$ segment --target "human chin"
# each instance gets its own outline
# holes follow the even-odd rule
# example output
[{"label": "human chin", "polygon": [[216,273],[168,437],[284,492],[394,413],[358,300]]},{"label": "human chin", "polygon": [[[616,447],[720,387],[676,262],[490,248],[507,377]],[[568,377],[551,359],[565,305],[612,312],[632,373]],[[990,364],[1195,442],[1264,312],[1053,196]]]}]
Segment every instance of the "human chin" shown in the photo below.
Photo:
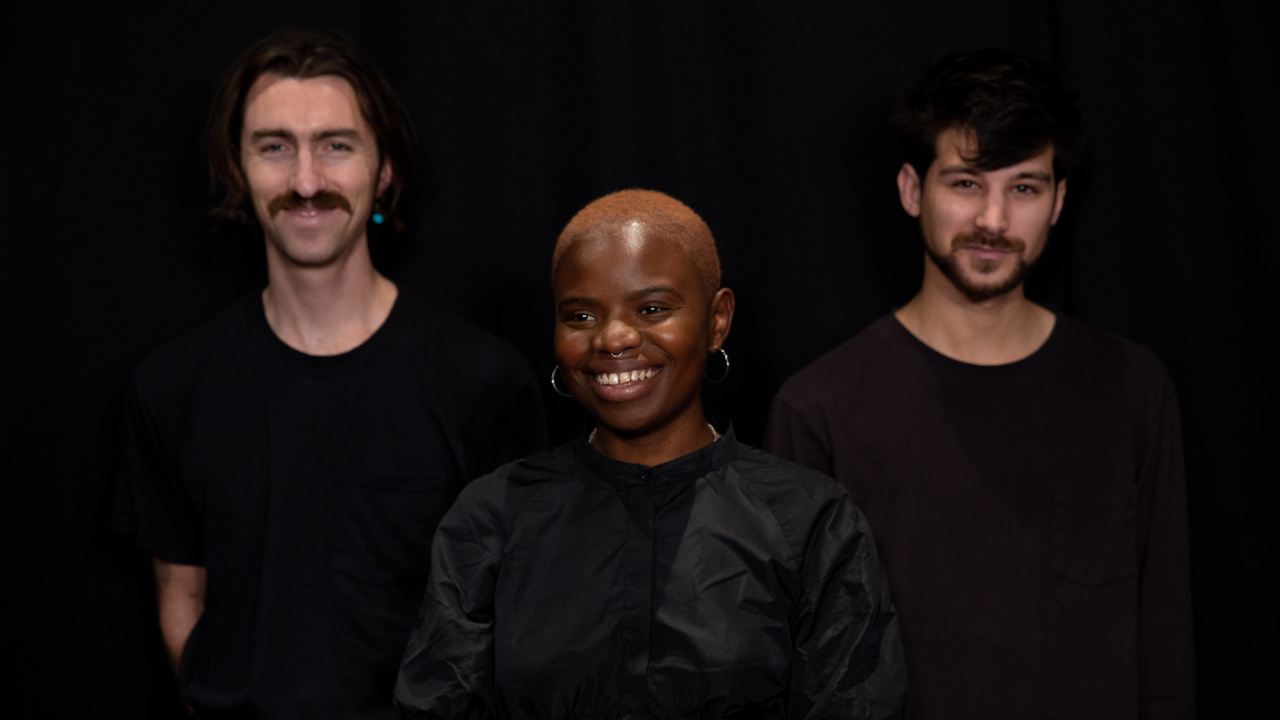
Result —
[{"label": "human chin", "polygon": [[[966,262],[962,261],[955,250],[946,254],[937,253],[927,242],[924,249],[941,272],[959,292],[972,302],[979,302],[1006,294],[1023,283],[1032,266],[1025,260],[1020,252],[1009,253],[1009,257],[999,260],[980,258],[971,258]],[[1012,262],[1010,269],[1001,274],[1001,268]]]},{"label": "human chin", "polygon": [[666,421],[673,389],[667,384],[671,379],[670,369],[662,364],[618,373],[604,373],[592,374],[586,378],[587,389],[586,406],[600,423],[620,435],[642,435],[659,427]]},{"label": "human chin", "polygon": [[296,228],[277,226],[266,233],[267,241],[281,257],[293,265],[304,267],[318,267],[329,265],[346,252],[354,243],[342,233],[328,228],[323,230],[311,228],[300,231]]}]

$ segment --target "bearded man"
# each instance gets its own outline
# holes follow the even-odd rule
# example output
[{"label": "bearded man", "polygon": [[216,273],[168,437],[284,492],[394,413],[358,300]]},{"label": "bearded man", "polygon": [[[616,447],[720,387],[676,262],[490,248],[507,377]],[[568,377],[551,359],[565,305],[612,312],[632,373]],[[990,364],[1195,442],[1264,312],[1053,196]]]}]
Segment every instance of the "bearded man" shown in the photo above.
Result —
[{"label": "bearded man", "polygon": [[1142,348],[1032,303],[1022,286],[1063,209],[1068,173],[1080,153],[1082,126],[1075,97],[1053,67],[1005,52],[990,50],[949,55],[934,63],[903,100],[893,122],[906,156],[896,179],[903,209],[919,220],[924,243],[924,278],[918,294],[789,380],[774,401],[764,448],[831,475],[846,485],[874,529],[900,619],[915,720],[938,718],[1189,718],[1195,709],[1184,475],[1178,410],[1171,382],[1158,361]]}]

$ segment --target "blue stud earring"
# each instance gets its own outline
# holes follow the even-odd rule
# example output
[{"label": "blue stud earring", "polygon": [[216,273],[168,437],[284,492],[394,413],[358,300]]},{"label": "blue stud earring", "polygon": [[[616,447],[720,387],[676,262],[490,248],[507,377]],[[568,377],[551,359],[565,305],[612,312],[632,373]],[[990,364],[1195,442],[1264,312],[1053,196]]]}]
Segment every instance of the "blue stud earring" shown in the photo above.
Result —
[{"label": "blue stud earring", "polygon": [[373,213],[370,220],[375,224],[381,225],[385,222],[385,218],[380,209],[380,201],[375,200],[373,207]]}]

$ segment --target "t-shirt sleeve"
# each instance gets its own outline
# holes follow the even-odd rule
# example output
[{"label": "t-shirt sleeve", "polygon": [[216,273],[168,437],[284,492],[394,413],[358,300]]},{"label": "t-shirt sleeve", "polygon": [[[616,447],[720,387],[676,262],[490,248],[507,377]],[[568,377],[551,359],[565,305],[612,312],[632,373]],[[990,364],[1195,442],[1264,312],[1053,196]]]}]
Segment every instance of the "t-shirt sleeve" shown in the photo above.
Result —
[{"label": "t-shirt sleeve", "polygon": [[482,442],[476,468],[472,474],[476,477],[489,473],[508,462],[528,456],[546,449],[548,442],[548,434],[542,398],[532,372],[525,367],[521,381],[510,388],[504,398],[493,407]]},{"label": "t-shirt sleeve", "polygon": [[906,712],[907,678],[897,616],[890,600],[887,583],[869,526],[846,492],[828,502],[809,533],[802,566],[803,592],[793,624],[795,641],[788,718],[902,718]]},{"label": "t-shirt sleeve", "polygon": [[494,594],[504,540],[498,505],[482,495],[483,480],[469,486],[440,523],[433,541],[431,574],[417,626],[410,637],[399,671],[394,697],[405,718],[477,719],[496,718],[494,679]]},{"label": "t-shirt sleeve", "polygon": [[1191,610],[1186,493],[1180,420],[1172,384],[1166,378],[1148,423],[1143,458],[1138,481],[1141,503],[1139,522],[1141,550],[1138,637],[1142,718],[1193,718],[1195,713],[1195,680]]},{"label": "t-shirt sleeve", "polygon": [[833,463],[830,448],[823,434],[814,427],[812,418],[795,408],[792,399],[785,396],[785,389],[774,399],[767,423],[762,448],[766,451],[790,461],[813,469],[829,476],[833,475]]},{"label": "t-shirt sleeve", "polygon": [[196,565],[204,565],[201,541],[201,522],[193,502],[182,483],[176,455],[175,420],[161,420],[159,409],[147,401],[135,377],[126,391],[123,443],[111,522],[112,530],[133,536],[137,545],[165,561]]}]

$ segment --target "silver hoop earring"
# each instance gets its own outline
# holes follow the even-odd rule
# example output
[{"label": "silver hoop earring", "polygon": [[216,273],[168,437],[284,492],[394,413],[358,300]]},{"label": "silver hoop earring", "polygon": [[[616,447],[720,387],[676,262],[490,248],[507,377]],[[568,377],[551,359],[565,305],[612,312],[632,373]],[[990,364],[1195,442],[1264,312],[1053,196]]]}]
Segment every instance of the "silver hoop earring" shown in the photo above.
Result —
[{"label": "silver hoop earring", "polygon": [[566,397],[572,397],[571,393],[562,391],[557,385],[556,381],[556,377],[558,370],[558,364],[553,369],[551,376],[551,385],[557,394]]},{"label": "silver hoop earring", "polygon": [[704,376],[710,383],[720,383],[726,378],[729,373],[730,363],[728,353],[722,348],[718,349],[724,360],[724,370],[719,377],[714,379],[707,375],[704,367]]}]

